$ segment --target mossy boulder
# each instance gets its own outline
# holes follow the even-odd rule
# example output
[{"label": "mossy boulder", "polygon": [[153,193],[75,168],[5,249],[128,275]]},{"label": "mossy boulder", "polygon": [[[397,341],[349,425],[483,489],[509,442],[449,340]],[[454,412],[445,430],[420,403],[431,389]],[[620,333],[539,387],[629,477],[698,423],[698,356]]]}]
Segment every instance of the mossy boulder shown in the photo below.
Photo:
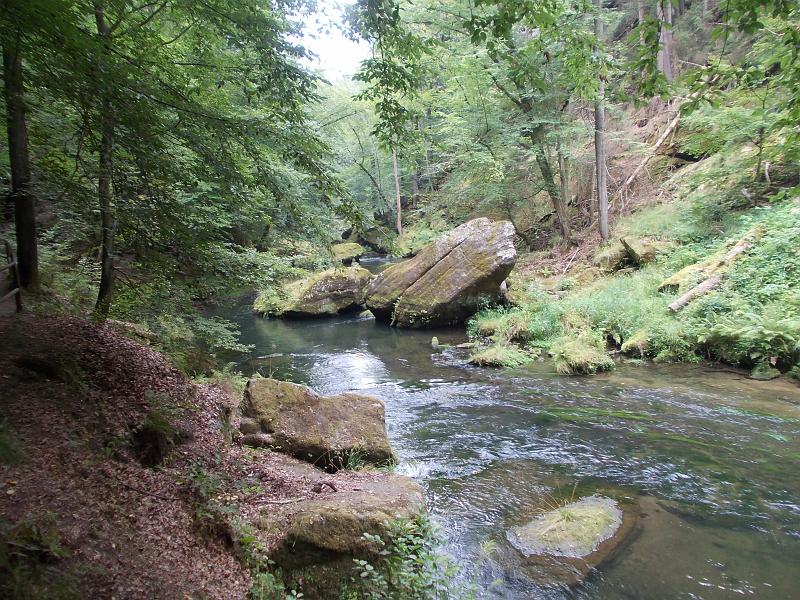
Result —
[{"label": "mossy boulder", "polygon": [[623,354],[630,355],[638,355],[639,358],[644,358],[650,351],[650,337],[649,333],[645,328],[637,331],[631,336],[623,342],[620,349]]},{"label": "mossy boulder", "polygon": [[602,246],[595,254],[592,260],[592,265],[597,268],[606,273],[614,272],[627,266],[629,256],[627,250],[620,241],[612,241],[606,245]]},{"label": "mossy boulder", "polygon": [[607,560],[632,531],[636,518],[635,512],[631,510],[625,511],[614,499],[593,495],[551,510],[522,525],[509,529],[506,536],[509,542],[523,557],[523,567],[542,583],[574,585],[581,582],[591,570]]},{"label": "mossy boulder", "polygon": [[368,252],[367,248],[355,242],[344,242],[342,243],[331,245],[331,252],[335,261],[340,262],[346,265],[350,265],[354,260],[359,258]]},{"label": "mossy boulder", "polygon": [[374,276],[368,271],[356,265],[346,269],[330,269],[290,284],[279,290],[269,290],[260,293],[254,304],[255,311],[263,315],[290,318],[301,318],[329,316],[362,308],[364,291]]},{"label": "mossy boulder", "polygon": [[[247,419],[247,435],[262,433],[271,436],[273,449],[330,470],[337,470],[346,465],[350,457],[356,455],[361,462],[374,465],[384,465],[395,460],[386,433],[384,406],[379,399],[366,395],[347,393],[331,396],[321,396],[305,386],[273,379],[250,379],[246,388],[242,413]],[[258,422],[260,431],[253,431],[252,421]]]},{"label": "mossy boulder", "polygon": [[664,251],[665,245],[661,243],[642,238],[625,237],[619,239],[626,251],[629,259],[634,266],[641,267],[654,261],[660,252]]},{"label": "mossy boulder", "polygon": [[275,564],[290,573],[309,573],[303,580],[304,598],[338,598],[340,591],[358,576],[353,559],[363,559],[375,563],[381,558],[382,545],[376,542],[377,538],[388,540],[391,534],[390,525],[393,521],[418,519],[426,512],[422,487],[408,477],[382,473],[378,477],[360,480],[356,487],[343,488],[327,493],[323,497],[264,511],[257,525],[261,530],[268,532],[276,527],[285,528],[280,541],[269,557]]},{"label": "mossy boulder", "polygon": [[603,371],[612,370],[615,366],[613,359],[605,352],[601,341],[588,334],[584,334],[576,336],[566,336],[558,339],[550,346],[550,353],[553,357],[557,371],[561,374],[593,374]]},{"label": "mossy boulder", "polygon": [[487,347],[479,348],[471,354],[468,360],[469,363],[477,366],[514,368],[519,367],[533,360],[534,356],[530,353],[525,351],[513,344],[505,343],[496,343]]},{"label": "mossy boulder", "polygon": [[408,477],[397,475],[382,475],[380,479],[366,480],[359,485],[358,491],[334,493],[323,499],[304,502],[292,516],[286,539],[285,554],[291,554],[296,561],[303,552],[328,552],[354,556],[376,553],[381,549],[364,537],[365,533],[382,537],[386,530],[386,522],[398,519],[413,519],[425,511],[424,495],[421,486]]},{"label": "mossy boulder", "polygon": [[494,222],[483,217],[461,225],[425,247],[412,259],[387,267],[368,287],[365,294],[366,305],[378,319],[401,327],[422,328],[457,324],[474,314],[483,300],[498,298],[501,286],[516,262],[516,251],[514,245],[515,230],[512,224],[505,221]]},{"label": "mossy boulder", "polygon": [[606,273],[616,272],[628,268],[636,268],[641,267],[655,260],[659,252],[663,251],[665,244],[643,238],[624,237],[617,241],[612,241],[602,247],[597,251],[592,260],[592,266]]},{"label": "mossy boulder", "polygon": [[780,377],[781,372],[768,363],[763,362],[756,365],[751,371],[750,378],[762,381],[768,381]]}]

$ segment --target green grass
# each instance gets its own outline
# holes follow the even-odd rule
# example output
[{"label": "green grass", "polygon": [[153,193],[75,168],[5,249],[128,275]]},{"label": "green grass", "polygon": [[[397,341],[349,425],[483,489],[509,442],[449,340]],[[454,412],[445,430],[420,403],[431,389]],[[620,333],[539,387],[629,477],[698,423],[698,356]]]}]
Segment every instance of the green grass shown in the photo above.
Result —
[{"label": "green grass", "polygon": [[517,368],[533,360],[533,356],[529,353],[512,344],[504,343],[496,343],[488,347],[480,349],[470,355],[469,362],[474,365],[488,367],[494,367]]},{"label": "green grass", "polygon": [[614,369],[615,364],[612,358],[606,353],[600,338],[587,333],[576,336],[565,336],[555,341],[550,348],[550,352],[553,358],[557,372],[561,374],[593,374]]}]

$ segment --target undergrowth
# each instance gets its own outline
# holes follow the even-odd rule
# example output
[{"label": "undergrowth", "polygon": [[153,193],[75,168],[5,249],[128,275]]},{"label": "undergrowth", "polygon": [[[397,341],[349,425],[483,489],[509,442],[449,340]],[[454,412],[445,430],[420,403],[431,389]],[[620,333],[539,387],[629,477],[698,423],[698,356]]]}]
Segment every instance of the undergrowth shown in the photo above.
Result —
[{"label": "undergrowth", "polygon": [[441,536],[437,529],[427,517],[422,516],[415,519],[396,519],[385,523],[388,539],[368,533],[363,535],[366,540],[380,549],[378,560],[355,559],[357,575],[340,595],[342,600],[434,599],[447,598],[473,599],[477,597],[476,590],[457,581],[458,567],[450,557],[442,553],[439,548]]}]

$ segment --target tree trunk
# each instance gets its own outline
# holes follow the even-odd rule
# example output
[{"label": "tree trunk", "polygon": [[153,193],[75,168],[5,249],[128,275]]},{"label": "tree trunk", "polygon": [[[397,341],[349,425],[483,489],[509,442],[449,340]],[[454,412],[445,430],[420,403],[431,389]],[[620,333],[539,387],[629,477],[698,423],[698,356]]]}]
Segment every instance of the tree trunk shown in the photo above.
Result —
[{"label": "tree trunk", "polygon": [[661,70],[668,82],[672,82],[673,78],[672,67],[672,7],[671,0],[659,0],[658,5],[658,17],[660,24],[660,47],[657,58],[659,70]]},{"label": "tree trunk", "polygon": [[568,176],[563,152],[561,147],[560,138],[557,138],[556,148],[559,172],[560,187],[561,197],[561,201],[564,207],[568,206]]},{"label": "tree trunk", "polygon": [[545,151],[542,128],[541,125],[533,128],[530,133],[530,137],[533,143],[533,148],[537,164],[541,172],[545,189],[550,197],[557,216],[558,221],[564,242],[569,242],[571,239],[571,232],[565,206],[561,199],[561,195],[559,190],[555,183],[553,171]]},{"label": "tree trunk", "polygon": [[[598,98],[595,104],[595,154],[596,172],[598,219],[601,238],[605,242],[608,238],[608,196],[606,172],[605,137],[604,81],[601,74],[599,81]],[[597,40],[598,50],[602,41],[603,31],[603,22],[599,15],[595,17],[595,32]],[[602,10],[602,0],[598,0],[598,11]]]},{"label": "tree trunk", "polygon": [[[640,27],[643,25],[645,18],[644,0],[637,0],[638,24]],[[645,42],[644,37],[644,32],[640,31],[639,38],[639,42],[643,47]]]},{"label": "tree trunk", "polygon": [[396,148],[392,147],[392,159],[395,184],[396,198],[396,228],[398,235],[402,234],[402,212],[401,191],[397,157]]},{"label": "tree trunk", "polygon": [[[100,113],[101,125],[101,139],[99,153],[98,194],[101,223],[101,276],[97,300],[94,314],[103,319],[107,317],[112,301],[114,277],[113,260],[114,226],[112,199],[112,179],[114,140],[114,122],[113,109],[109,90],[103,85]],[[106,51],[105,59],[110,46],[110,32],[106,22],[103,5],[95,3],[95,14],[98,33],[102,40]]]},{"label": "tree trunk", "polygon": [[417,208],[420,192],[420,172],[418,168],[412,173],[412,208],[416,210]]},{"label": "tree trunk", "polygon": [[34,197],[30,189],[31,177],[26,119],[25,115],[23,70],[19,46],[20,36],[17,32],[16,43],[3,45],[3,63],[4,93],[7,112],[7,127],[11,177],[11,196],[13,200],[17,248],[18,274],[21,286],[33,290],[38,289],[39,281],[38,254]]}]

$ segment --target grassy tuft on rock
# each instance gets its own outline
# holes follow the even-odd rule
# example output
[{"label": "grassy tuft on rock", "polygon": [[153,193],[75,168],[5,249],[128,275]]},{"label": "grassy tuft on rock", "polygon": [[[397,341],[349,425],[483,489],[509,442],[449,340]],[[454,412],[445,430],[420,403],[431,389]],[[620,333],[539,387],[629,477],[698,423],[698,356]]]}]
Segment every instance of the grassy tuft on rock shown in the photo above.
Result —
[{"label": "grassy tuft on rock", "polygon": [[582,334],[578,336],[565,336],[556,340],[550,349],[558,374],[592,374],[613,369],[615,365],[614,361],[603,349],[601,340],[588,334]]},{"label": "grassy tuft on rock", "polygon": [[474,365],[488,367],[498,367],[515,368],[523,365],[533,360],[533,356],[529,353],[512,344],[502,343],[496,343],[488,347],[480,349],[469,356],[469,362]]}]

